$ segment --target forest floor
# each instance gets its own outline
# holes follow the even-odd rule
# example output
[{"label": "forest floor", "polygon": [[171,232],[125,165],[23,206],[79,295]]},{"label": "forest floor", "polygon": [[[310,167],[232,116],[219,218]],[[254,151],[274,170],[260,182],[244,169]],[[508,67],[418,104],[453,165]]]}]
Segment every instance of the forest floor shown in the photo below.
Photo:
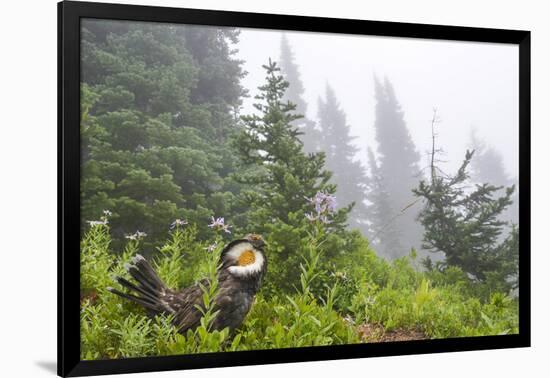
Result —
[{"label": "forest floor", "polygon": [[399,341],[420,340],[430,338],[422,332],[416,330],[406,329],[398,329],[387,331],[385,329],[382,325],[368,323],[364,323],[358,327],[358,331],[364,342],[386,342]]}]

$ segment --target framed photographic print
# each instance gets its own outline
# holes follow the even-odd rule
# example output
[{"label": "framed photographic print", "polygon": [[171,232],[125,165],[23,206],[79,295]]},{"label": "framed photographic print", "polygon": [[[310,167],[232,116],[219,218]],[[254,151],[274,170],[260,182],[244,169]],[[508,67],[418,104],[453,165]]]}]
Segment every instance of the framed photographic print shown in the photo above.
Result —
[{"label": "framed photographic print", "polygon": [[530,346],[530,33],[523,31],[79,2],[58,3],[59,34],[59,274],[58,375],[74,376],[486,349]]}]

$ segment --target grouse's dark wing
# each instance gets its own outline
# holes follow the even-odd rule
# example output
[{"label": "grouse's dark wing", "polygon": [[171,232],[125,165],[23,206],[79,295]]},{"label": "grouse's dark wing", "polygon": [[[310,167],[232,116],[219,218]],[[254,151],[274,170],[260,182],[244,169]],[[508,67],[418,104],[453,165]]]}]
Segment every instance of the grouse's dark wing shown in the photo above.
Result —
[{"label": "grouse's dark wing", "polygon": [[[179,332],[184,333],[189,329],[194,329],[200,325],[200,321],[202,314],[198,307],[204,308],[203,296],[203,292],[198,283],[174,294],[172,299],[173,306],[176,311],[175,313],[174,324],[178,328]],[[209,284],[208,280],[204,279],[199,283],[207,288]]]},{"label": "grouse's dark wing", "polygon": [[[238,281],[230,279],[221,280],[218,294],[215,301],[215,305],[213,311],[217,311],[218,313],[212,324],[212,330],[221,330],[227,327],[232,331],[241,325],[250,309],[254,298],[248,291],[243,289]],[[180,333],[184,333],[189,329],[194,329],[199,326],[202,313],[197,307],[204,308],[203,301],[203,293],[198,283],[174,295],[177,298],[174,303],[173,307],[177,307],[174,323],[179,329]],[[201,284],[208,288],[208,280],[202,280]]]}]

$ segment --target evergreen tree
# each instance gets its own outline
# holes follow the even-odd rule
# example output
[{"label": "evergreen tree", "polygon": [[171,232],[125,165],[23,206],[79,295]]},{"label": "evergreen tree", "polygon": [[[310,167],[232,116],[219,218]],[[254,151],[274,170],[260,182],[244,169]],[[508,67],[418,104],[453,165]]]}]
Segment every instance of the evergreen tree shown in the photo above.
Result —
[{"label": "evergreen tree", "polygon": [[[499,238],[503,231],[506,222],[499,220],[499,215],[510,205],[514,186],[506,188],[502,197],[495,194],[502,188],[488,184],[476,184],[474,188],[469,188],[467,182],[469,178],[468,167],[475,152],[467,151],[464,161],[455,175],[447,175],[435,166],[432,160],[430,181],[422,180],[413,193],[425,200],[425,206],[418,217],[425,229],[424,247],[433,252],[444,252],[445,260],[437,263],[437,267],[444,269],[450,266],[458,266],[476,281],[489,282],[498,290],[508,290],[516,286],[518,266],[518,246],[517,242],[518,232],[515,227],[503,242],[499,242]],[[426,266],[433,267],[428,257]]]},{"label": "evergreen tree", "polygon": [[474,181],[483,182],[488,182],[500,185],[504,185],[509,184],[510,180],[505,171],[504,165],[502,160],[502,156],[493,148],[489,146],[478,137],[474,131],[471,132],[470,148],[476,152],[472,159],[471,166],[471,177]]},{"label": "evergreen tree", "polygon": [[[396,257],[408,254],[412,247],[418,248],[422,237],[422,230],[416,219],[418,209],[412,191],[418,184],[420,171],[418,164],[420,157],[408,132],[403,113],[395,95],[393,87],[387,78],[382,83],[375,77],[375,96],[376,100],[375,117],[375,124],[379,179],[387,194],[389,205],[387,206],[389,211],[384,214],[382,219],[370,219],[370,223],[387,225],[381,230],[373,230],[373,232],[379,233],[383,250],[388,251],[386,257]],[[396,232],[388,233],[391,229]],[[403,249],[395,250],[399,246]],[[392,223],[391,228],[388,223]]]},{"label": "evergreen tree", "polygon": [[[270,255],[270,266],[268,284],[280,290],[293,291],[298,282],[302,258],[300,251],[307,236],[307,214],[313,210],[307,199],[314,198],[318,192],[334,195],[337,186],[329,183],[331,175],[324,167],[325,159],[324,153],[306,154],[298,137],[299,132],[293,122],[301,117],[295,113],[295,105],[282,99],[289,85],[280,73],[279,67],[270,60],[268,65],[264,66],[267,74],[265,85],[258,88],[260,92],[255,98],[259,101],[254,105],[259,113],[242,117],[244,129],[235,141],[235,146],[243,162],[243,169],[236,175],[241,182],[251,189],[241,191],[242,200],[250,209],[246,216],[245,225],[251,230],[269,235]],[[343,232],[350,206],[340,209],[330,221],[329,227],[334,233]],[[327,252],[327,258],[339,253],[337,247]]]},{"label": "evergreen tree", "polygon": [[112,210],[111,227],[117,245],[124,236],[138,230],[146,232],[148,245],[165,236],[169,225],[176,218],[183,217],[192,222],[206,222],[210,216],[220,214],[228,215],[239,210],[234,207],[238,185],[227,178],[237,160],[227,142],[236,129],[233,110],[240,103],[243,90],[238,81],[243,75],[240,61],[234,58],[230,45],[236,41],[237,33],[231,29],[223,29],[99,20],[84,20],[82,32],[82,116],[81,129],[82,153],[81,210],[84,230],[87,226],[85,221],[98,219],[104,210]]},{"label": "evergreen tree", "polygon": [[366,207],[366,211],[367,217],[370,221],[368,225],[369,232],[367,232],[370,241],[374,249],[382,256],[390,258],[395,258],[399,257],[395,251],[400,251],[404,248],[400,245],[400,239],[394,222],[391,216],[392,212],[389,195],[387,191],[375,156],[370,146],[368,150],[369,174],[369,178],[367,186],[366,196],[369,200],[369,204]]},{"label": "evergreen tree", "polygon": [[241,105],[243,96],[247,91],[240,84],[240,80],[244,75],[242,67],[243,61],[232,57],[238,51],[231,46],[238,45],[240,30],[231,28],[219,28],[188,25],[176,30],[185,42],[185,47],[191,55],[199,70],[197,80],[197,85],[193,87],[190,92],[191,103],[218,105],[228,107],[221,113],[225,115],[229,108],[233,109]]},{"label": "evergreen tree", "polygon": [[320,147],[320,141],[321,135],[314,122],[310,120],[306,117],[307,108],[307,104],[303,97],[305,90],[300,76],[298,64],[296,64],[294,55],[286,34],[283,33],[281,38],[280,59],[280,67],[282,75],[289,84],[289,89],[285,92],[284,99],[294,104],[296,113],[303,116],[294,120],[293,124],[298,127],[301,133],[300,138],[304,146],[304,151],[313,153],[319,151]]},{"label": "evergreen tree", "polygon": [[356,157],[358,150],[353,144],[354,137],[350,136],[350,128],[347,123],[346,116],[339,104],[333,89],[327,84],[326,89],[326,99],[319,98],[318,114],[321,133],[320,144],[320,150],[326,154],[326,168],[333,173],[331,182],[337,185],[337,196],[349,202],[353,202],[354,206],[349,216],[349,224],[352,228],[356,228],[366,231],[366,208],[365,203],[366,175],[363,167]]},{"label": "evergreen tree", "polygon": [[[470,148],[475,151],[471,164],[472,168],[472,172],[471,177],[474,182],[481,183],[490,183],[497,186],[501,186],[505,187],[513,185],[517,185],[517,179],[510,178],[506,172],[501,154],[495,149],[478,138],[474,131],[471,134]],[[501,219],[510,222],[517,224],[519,220],[518,193],[516,189],[511,199],[512,203],[502,214]]]}]

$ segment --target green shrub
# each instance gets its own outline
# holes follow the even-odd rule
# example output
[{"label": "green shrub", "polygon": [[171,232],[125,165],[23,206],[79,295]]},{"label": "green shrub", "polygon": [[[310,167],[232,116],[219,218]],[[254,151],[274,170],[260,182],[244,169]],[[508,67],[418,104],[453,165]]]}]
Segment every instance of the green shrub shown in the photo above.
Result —
[{"label": "green shrub", "polygon": [[[217,331],[209,331],[209,324],[215,316],[207,306],[200,327],[181,336],[168,318],[160,315],[150,319],[140,307],[122,299],[106,290],[109,286],[119,285],[112,279],[114,275],[126,275],[124,266],[139,249],[140,240],[130,240],[122,254],[116,255],[109,251],[110,240],[108,224],[94,225],[84,236],[81,244],[82,266],[82,289],[88,293],[95,292],[94,296],[84,296],[81,305],[81,359],[97,359],[242,350],[247,350],[352,343],[359,341],[357,333],[334,309],[334,303],[338,293],[338,287],[325,288],[324,298],[317,298],[310,287],[320,274],[320,250],[317,245],[312,245],[299,267],[302,273],[299,291],[296,295],[281,297],[274,296],[267,301],[260,295],[242,327],[234,335],[230,335],[228,329]],[[206,276],[214,283],[217,260],[223,243],[220,239],[216,240],[217,250],[207,252],[205,243],[195,241],[196,228],[192,226],[184,229],[176,228],[171,234],[170,238],[155,257],[153,263],[161,278],[171,287],[182,287]],[[216,285],[211,284],[208,289],[204,288],[206,301],[211,304],[216,294]]]},{"label": "green shrub", "polygon": [[514,301],[500,294],[497,298],[506,298],[506,300],[492,300],[491,303],[482,304],[478,298],[465,296],[460,289],[452,286],[434,287],[429,280],[423,279],[417,287],[396,289],[391,287],[386,287],[378,290],[374,284],[367,284],[356,300],[355,312],[364,319],[369,322],[383,325],[386,330],[400,329],[410,329],[420,331],[432,338],[439,338],[517,333],[518,329],[517,309]]},{"label": "green shrub", "polygon": [[[81,240],[81,358],[90,360],[148,356],[343,344],[363,342],[357,327],[365,323],[381,326],[387,331],[399,329],[419,331],[432,338],[490,335],[518,332],[518,300],[504,293],[487,291],[486,287],[474,283],[458,268],[450,267],[443,271],[419,271],[414,254],[389,262],[378,257],[361,234],[351,232],[342,237],[328,233],[320,224],[310,223],[306,238],[297,239],[297,254],[293,257],[300,280],[287,283],[295,289],[293,295],[269,282],[278,266],[270,259],[266,281],[243,325],[232,335],[229,330],[211,331],[209,325],[216,315],[210,307],[216,295],[216,264],[224,242],[219,235],[207,242],[199,240],[196,226],[175,227],[167,240],[150,259],[161,277],[169,287],[178,288],[186,287],[203,278],[208,278],[212,284],[204,290],[205,311],[199,328],[182,335],[172,326],[170,318],[164,316],[148,317],[142,308],[107,291],[108,286],[123,290],[112,276],[117,275],[127,276],[124,266],[142,248],[141,239],[132,235],[121,253],[111,251],[111,240],[107,213],[100,222],[93,223]],[[336,245],[338,252],[327,257],[326,250]],[[277,248],[277,243],[272,243],[269,248]],[[274,240],[267,234],[267,241]],[[216,245],[209,251],[208,245]]]}]

